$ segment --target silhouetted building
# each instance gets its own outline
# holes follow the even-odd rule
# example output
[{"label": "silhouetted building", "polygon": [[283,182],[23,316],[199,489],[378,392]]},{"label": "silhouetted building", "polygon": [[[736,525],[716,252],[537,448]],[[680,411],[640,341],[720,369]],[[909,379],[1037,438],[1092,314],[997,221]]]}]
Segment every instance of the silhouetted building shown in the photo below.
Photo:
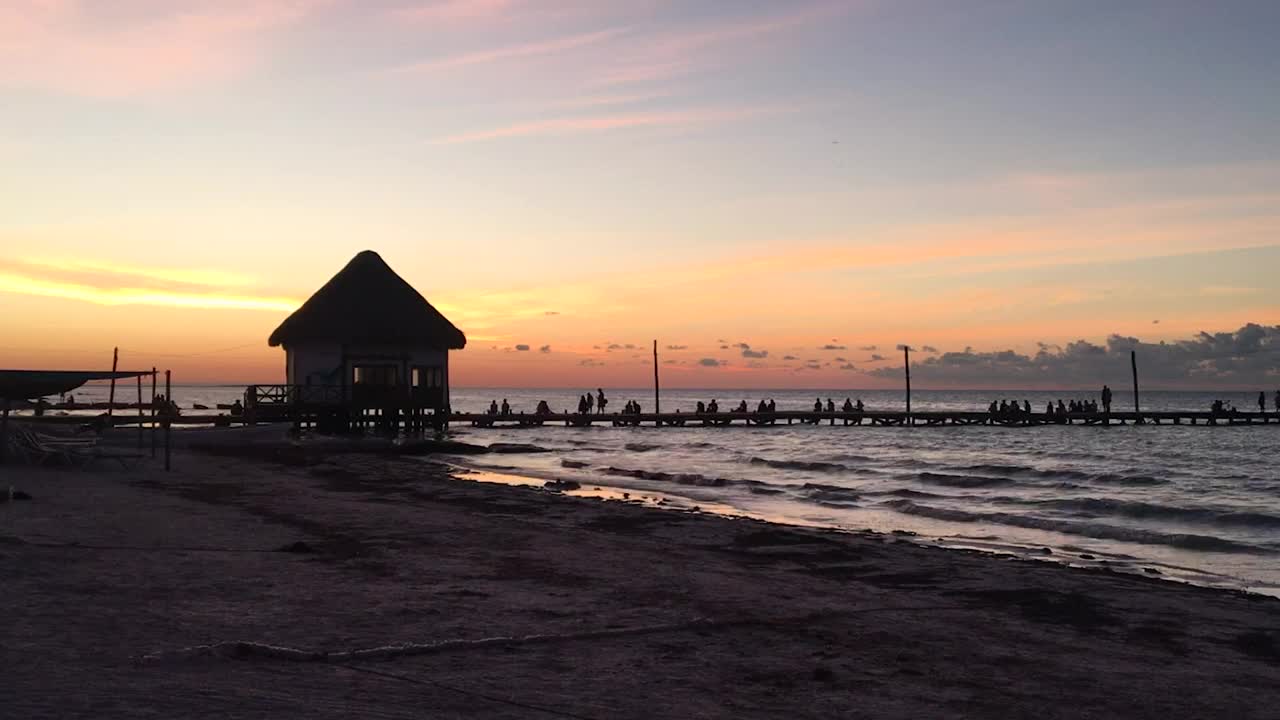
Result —
[{"label": "silhouetted building", "polygon": [[465,347],[465,335],[372,251],[362,251],[278,327],[269,338],[270,346],[284,346],[287,383],[295,387],[305,402],[321,402],[321,395],[358,406],[398,405],[407,407],[443,409],[449,407],[448,352]]}]

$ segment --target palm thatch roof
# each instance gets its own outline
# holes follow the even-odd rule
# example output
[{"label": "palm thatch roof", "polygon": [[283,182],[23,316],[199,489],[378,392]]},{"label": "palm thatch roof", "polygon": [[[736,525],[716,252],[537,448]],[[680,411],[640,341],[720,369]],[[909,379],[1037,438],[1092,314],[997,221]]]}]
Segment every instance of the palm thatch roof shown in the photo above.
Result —
[{"label": "palm thatch roof", "polygon": [[463,349],[466,341],[464,334],[459,330],[410,285],[391,269],[375,251],[363,251],[358,254],[273,332],[269,339],[269,346],[310,342],[336,342],[344,344],[388,344],[447,349]]}]

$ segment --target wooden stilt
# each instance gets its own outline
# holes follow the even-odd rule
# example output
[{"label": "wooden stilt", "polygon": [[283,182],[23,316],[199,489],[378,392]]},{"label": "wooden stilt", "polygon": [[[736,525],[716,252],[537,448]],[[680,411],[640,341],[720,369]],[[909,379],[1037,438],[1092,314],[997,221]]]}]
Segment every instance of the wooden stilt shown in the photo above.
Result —
[{"label": "wooden stilt", "polygon": [[[654,410],[655,414],[661,413],[660,402],[660,393],[659,376],[657,339],[653,340],[654,383],[654,395],[655,393]],[[660,426],[661,422],[659,421],[656,423]]]},{"label": "wooden stilt", "polygon": [[152,378],[151,389],[151,400],[150,405],[151,409],[150,413],[151,419],[151,457],[155,459],[157,448],[157,431],[156,414],[155,399],[157,387],[157,369],[153,366],[151,374]]},{"label": "wooden stilt", "polygon": [[166,369],[166,378],[165,389],[166,405],[163,422],[164,428],[164,466],[166,471],[171,470],[171,421],[170,416],[172,405],[168,404],[172,403],[171,388],[171,371]]},{"label": "wooden stilt", "polygon": [[3,408],[0,412],[0,464],[4,464],[7,462],[8,442],[8,426],[10,410],[10,400],[6,397],[3,402]]},{"label": "wooden stilt", "polygon": [[144,413],[142,399],[142,375],[136,377],[137,387],[138,417],[137,443],[137,447],[140,451],[143,447],[144,441]]},{"label": "wooden stilt", "polygon": [[109,419],[113,417],[113,413],[115,393],[116,381],[114,373],[117,373],[118,363],[118,347],[113,349],[112,376],[110,380],[110,387],[107,414]]},{"label": "wooden stilt", "polygon": [[904,366],[906,386],[906,423],[913,424],[911,413],[911,384],[910,375],[909,346],[903,344],[904,358]]}]

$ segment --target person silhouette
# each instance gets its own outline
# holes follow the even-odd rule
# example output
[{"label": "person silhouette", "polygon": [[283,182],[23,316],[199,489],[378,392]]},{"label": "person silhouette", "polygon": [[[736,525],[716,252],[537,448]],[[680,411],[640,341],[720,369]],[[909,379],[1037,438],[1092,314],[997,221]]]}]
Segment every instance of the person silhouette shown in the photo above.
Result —
[{"label": "person silhouette", "polygon": [[596,406],[597,406],[597,412],[603,414],[608,403],[602,388],[598,388],[598,394]]},{"label": "person silhouette", "polygon": [[586,412],[589,414],[593,411],[594,399],[592,394],[589,392],[585,395],[586,405]]},{"label": "person silhouette", "polygon": [[1101,392],[1101,399],[1104,413],[1105,412],[1110,414],[1112,401],[1112,392],[1108,385],[1104,385]]},{"label": "person silhouette", "polygon": [[500,414],[504,416],[511,414],[511,408],[506,398],[504,398],[501,404]]},{"label": "person silhouette", "polygon": [[822,403],[820,398],[815,399],[815,403],[813,408],[814,412],[822,412]]},{"label": "person silhouette", "polygon": [[847,413],[853,411],[854,407],[851,399],[847,397],[842,406],[842,411]]},{"label": "person silhouette", "polygon": [[855,403],[855,411],[861,413],[864,409],[864,405],[860,398],[858,398]]},{"label": "person silhouette", "polygon": [[703,401],[697,401],[696,406],[695,413],[701,414],[706,412],[706,407]]},{"label": "person silhouette", "polygon": [[1266,392],[1260,391],[1257,400],[1260,413],[1265,413],[1266,402],[1265,393]]}]

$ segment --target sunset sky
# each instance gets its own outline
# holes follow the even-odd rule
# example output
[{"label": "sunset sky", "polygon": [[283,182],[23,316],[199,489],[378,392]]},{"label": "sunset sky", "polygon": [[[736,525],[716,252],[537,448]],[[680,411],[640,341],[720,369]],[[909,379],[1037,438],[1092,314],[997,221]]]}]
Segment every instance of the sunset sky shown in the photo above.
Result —
[{"label": "sunset sky", "polygon": [[[357,252],[372,248],[468,334],[468,348],[454,356],[454,385],[557,386],[644,385],[655,337],[670,386],[887,387],[904,342],[917,349],[926,385],[971,387],[980,380],[953,370],[1009,350],[1041,367],[1070,361],[1073,340],[1120,352],[1132,338],[1172,353],[1165,384],[1214,385],[1280,384],[1280,3],[840,0],[397,0],[5,0],[0,5],[0,367],[97,369],[121,346],[122,365],[171,367],[182,381],[281,381],[284,353],[266,346],[270,331]],[[1063,382],[1094,382],[1064,370]]]}]

